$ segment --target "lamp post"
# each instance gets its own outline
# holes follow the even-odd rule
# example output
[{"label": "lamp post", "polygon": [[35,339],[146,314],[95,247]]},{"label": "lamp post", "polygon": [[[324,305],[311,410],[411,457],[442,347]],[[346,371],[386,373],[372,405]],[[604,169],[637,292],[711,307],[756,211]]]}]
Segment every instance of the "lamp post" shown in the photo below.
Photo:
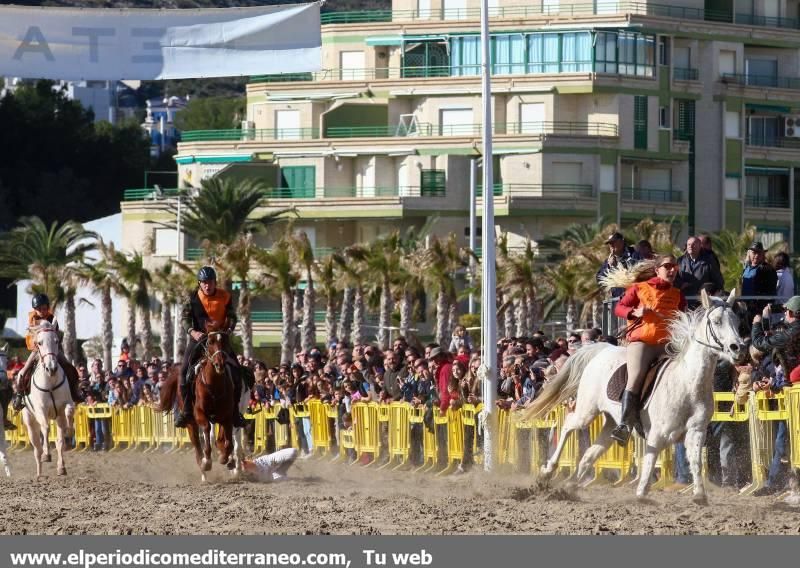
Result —
[{"label": "lamp post", "polygon": [[491,471],[494,466],[494,450],[496,413],[495,402],[496,377],[497,371],[495,249],[495,236],[493,202],[493,172],[492,135],[493,131],[491,89],[491,71],[488,0],[481,0],[482,99],[483,111],[482,150],[483,182],[482,253],[482,295],[481,316],[482,338],[483,393],[485,417],[484,444],[484,470]]}]

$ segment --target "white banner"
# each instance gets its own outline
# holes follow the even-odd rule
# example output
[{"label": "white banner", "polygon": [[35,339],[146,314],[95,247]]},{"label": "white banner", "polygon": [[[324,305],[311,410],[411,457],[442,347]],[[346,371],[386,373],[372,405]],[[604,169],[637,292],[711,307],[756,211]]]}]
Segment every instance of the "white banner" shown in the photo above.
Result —
[{"label": "white banner", "polygon": [[6,6],[0,8],[0,76],[73,80],[144,80],[233,76],[318,71],[321,65],[320,4],[314,3],[245,8],[186,10],[68,9],[62,8]]}]

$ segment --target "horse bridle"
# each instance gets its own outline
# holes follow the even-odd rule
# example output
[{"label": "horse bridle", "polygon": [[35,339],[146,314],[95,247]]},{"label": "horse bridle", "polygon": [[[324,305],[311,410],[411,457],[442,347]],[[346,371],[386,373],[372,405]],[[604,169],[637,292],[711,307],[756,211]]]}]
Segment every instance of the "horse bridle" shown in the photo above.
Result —
[{"label": "horse bridle", "polygon": [[[54,409],[58,409],[56,403],[54,396],[54,392],[60,388],[66,382],[66,373],[63,373],[62,379],[55,387],[48,389],[43,388],[36,384],[35,379],[35,374],[32,374],[31,379],[31,383],[35,388],[41,392],[49,393]],[[44,362],[44,358],[49,356],[57,359],[57,353],[50,352],[48,353],[42,354],[41,346],[37,343],[37,349],[42,365]],[[38,331],[37,334],[42,333],[57,333],[55,329],[44,329]],[[31,403],[29,396],[27,396],[29,404]]]},{"label": "horse bridle", "polygon": [[710,336],[716,345],[712,345],[699,339],[693,334],[692,338],[699,343],[704,346],[718,352],[723,352],[725,348],[719,339],[711,324],[710,317],[711,313],[718,308],[722,309],[724,314],[725,310],[730,308],[727,304],[717,304],[710,309],[705,315],[706,321],[706,337]]}]

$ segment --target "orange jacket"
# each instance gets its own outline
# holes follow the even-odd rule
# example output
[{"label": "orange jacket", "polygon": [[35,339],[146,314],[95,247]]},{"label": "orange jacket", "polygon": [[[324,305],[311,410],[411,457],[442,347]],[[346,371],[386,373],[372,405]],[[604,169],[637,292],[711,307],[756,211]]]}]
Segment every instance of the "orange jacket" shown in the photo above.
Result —
[{"label": "orange jacket", "polygon": [[28,318],[28,326],[29,330],[25,338],[27,348],[31,351],[36,350],[35,338],[35,334],[30,331],[30,329],[39,325],[44,320],[53,323],[54,321],[54,314],[48,310],[44,315],[40,316],[36,310],[30,310]]},{"label": "orange jacket", "polygon": [[686,307],[686,301],[681,291],[670,283],[657,277],[635,284],[626,290],[625,294],[615,308],[615,315],[631,320],[631,311],[640,305],[648,308],[654,312],[646,314],[642,319],[640,324],[631,326],[627,337],[629,341],[641,341],[651,345],[667,343],[669,336],[667,326],[669,321],[674,315],[676,311],[683,311]]}]

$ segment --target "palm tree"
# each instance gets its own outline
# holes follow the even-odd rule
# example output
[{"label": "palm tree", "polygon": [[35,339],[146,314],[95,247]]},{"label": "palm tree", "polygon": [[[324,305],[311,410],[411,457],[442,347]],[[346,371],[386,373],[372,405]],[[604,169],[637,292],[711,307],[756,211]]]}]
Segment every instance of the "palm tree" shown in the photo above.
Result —
[{"label": "palm tree", "polygon": [[718,256],[726,289],[731,290],[735,288],[741,291],[741,281],[743,269],[743,262],[747,255],[747,250],[756,237],[756,228],[752,225],[747,225],[741,233],[728,230],[723,230],[712,236],[714,250]]},{"label": "palm tree", "polygon": [[91,285],[100,295],[103,361],[104,369],[108,370],[113,368],[112,350],[113,346],[112,301],[112,293],[125,297],[128,291],[118,277],[115,270],[114,258],[117,253],[113,243],[106,244],[99,238],[97,243],[100,257],[95,263],[85,263],[80,272],[80,277],[83,283]]},{"label": "palm tree", "polygon": [[514,335],[515,327],[515,313],[511,308],[513,304],[513,298],[510,289],[507,288],[505,281],[506,270],[505,269],[509,262],[510,258],[508,247],[508,235],[504,231],[497,240],[496,247],[497,251],[496,260],[497,287],[499,292],[499,307],[497,311],[498,324],[498,328],[503,330],[506,337],[510,337]]},{"label": "palm tree", "polygon": [[137,310],[141,320],[141,340],[143,352],[142,357],[144,361],[150,359],[152,338],[152,329],[150,316],[151,306],[150,288],[152,284],[152,276],[150,272],[145,266],[143,255],[138,251],[128,255],[117,253],[115,259],[116,268],[120,278],[125,283],[129,291],[127,298],[128,302],[129,316],[128,340],[133,352],[135,348],[135,329]]},{"label": "palm tree", "polygon": [[530,335],[533,330],[532,319],[531,312],[536,310],[536,283],[536,260],[531,241],[527,239],[525,248],[522,253],[509,256],[504,259],[503,270],[503,287],[515,297],[516,318],[516,336],[521,337]]},{"label": "palm tree", "polygon": [[[162,326],[160,340],[161,358],[177,360],[177,356],[174,352],[175,334],[184,335],[181,330],[174,329],[173,307],[184,299],[186,288],[186,273],[176,262],[169,262],[157,268],[152,271],[153,289],[159,293],[161,306],[160,315]],[[194,284],[194,274],[191,275],[190,283]]]},{"label": "palm tree", "polygon": [[424,270],[420,269],[424,250],[415,245],[407,246],[404,254],[401,259],[399,269],[395,277],[396,289],[399,296],[400,328],[400,335],[407,338],[413,323],[415,298],[421,297],[424,293]]},{"label": "palm tree", "polygon": [[455,305],[457,301],[457,295],[454,276],[457,271],[465,269],[469,266],[469,261],[473,253],[466,248],[457,246],[455,234],[451,234],[446,240],[436,238],[432,239],[429,247],[427,248],[423,262],[429,287],[437,292],[436,313],[435,341],[441,345],[446,345],[452,330],[448,326],[457,319],[457,313]]},{"label": "palm tree", "polygon": [[314,252],[306,232],[301,232],[292,239],[293,249],[297,262],[304,272],[307,285],[303,294],[303,314],[301,326],[301,349],[307,352],[314,348],[316,344],[315,303],[316,298],[314,284]]},{"label": "palm tree", "polygon": [[74,362],[77,358],[77,340],[75,330],[75,306],[74,297],[78,280],[77,275],[87,253],[96,247],[97,234],[87,230],[79,223],[70,220],[62,224],[54,222],[48,227],[39,217],[22,217],[19,225],[0,239],[0,275],[12,279],[15,283],[31,278],[31,291],[46,293],[51,299],[54,308],[63,301],[65,307],[64,347],[67,358]]},{"label": "palm tree", "polygon": [[365,277],[362,266],[358,260],[363,254],[360,250],[361,246],[355,245],[345,249],[343,254],[335,254],[334,259],[340,272],[340,278],[344,286],[344,296],[343,300],[339,339],[343,341],[349,341],[351,345],[361,344],[363,338],[364,322],[364,283]]},{"label": "palm tree", "polygon": [[565,305],[567,309],[566,316],[566,325],[568,331],[574,330],[577,322],[577,299],[580,293],[580,269],[576,263],[565,262],[558,266],[545,268],[544,278],[549,290],[544,299],[544,312],[543,316],[546,320],[556,307]]},{"label": "palm tree", "polygon": [[255,257],[258,267],[262,272],[259,277],[259,281],[264,289],[275,290],[279,291],[281,302],[282,318],[281,364],[287,364],[291,363],[294,347],[293,342],[295,337],[294,326],[294,315],[293,292],[298,280],[292,260],[291,244],[288,238],[284,236],[274,244],[271,250],[256,252]]},{"label": "palm tree", "polygon": [[337,284],[337,276],[336,265],[333,255],[329,255],[313,267],[316,272],[321,294],[325,299],[326,310],[325,315],[326,347],[337,341],[336,328],[336,312]]},{"label": "palm tree", "polygon": [[[271,226],[285,219],[287,214],[295,212],[294,208],[281,209],[267,213],[257,212],[267,188],[262,180],[234,180],[227,178],[214,177],[202,181],[198,196],[186,202],[182,220],[182,230],[200,242],[206,258],[221,269],[220,285],[225,289],[229,289],[229,278],[234,278],[241,283],[236,315],[241,323],[244,357],[252,357],[253,351],[252,336],[251,299],[249,272],[251,262],[255,260],[257,247],[253,236],[264,232]],[[176,216],[176,220],[166,223],[156,223],[167,228],[176,229],[177,216],[177,205],[168,205]]]}]

